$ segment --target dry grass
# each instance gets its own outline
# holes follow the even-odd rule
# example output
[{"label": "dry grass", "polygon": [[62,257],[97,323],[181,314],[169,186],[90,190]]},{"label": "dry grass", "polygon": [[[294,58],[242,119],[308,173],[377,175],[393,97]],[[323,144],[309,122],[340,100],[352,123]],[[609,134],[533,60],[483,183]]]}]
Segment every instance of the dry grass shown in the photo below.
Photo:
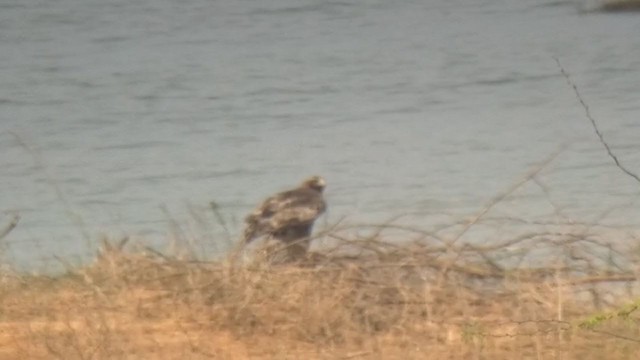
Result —
[{"label": "dry grass", "polygon": [[[608,312],[636,299],[633,249],[617,249],[591,235],[576,232],[529,234],[489,246],[473,246],[439,238],[435,235],[415,229],[388,225],[375,227],[364,237],[340,235],[344,230],[333,229],[323,236],[334,244],[311,254],[303,263],[273,266],[259,262],[236,264],[230,260],[211,262],[188,262],[140,251],[122,251],[119,246],[107,246],[94,263],[56,277],[32,276],[5,272],[0,279],[0,359],[252,359],[428,359],[627,359],[640,357],[640,334],[633,307],[622,315]],[[400,245],[381,241],[389,230],[413,239]],[[537,261],[535,266],[523,266],[522,259],[535,255],[533,251],[558,255]],[[589,319],[591,327],[580,326]]]}]

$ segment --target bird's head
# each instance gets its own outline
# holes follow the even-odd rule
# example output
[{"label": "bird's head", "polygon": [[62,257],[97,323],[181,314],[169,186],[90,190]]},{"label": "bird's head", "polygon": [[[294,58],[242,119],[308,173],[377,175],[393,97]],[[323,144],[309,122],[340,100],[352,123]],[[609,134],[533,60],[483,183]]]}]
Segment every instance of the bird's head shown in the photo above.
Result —
[{"label": "bird's head", "polygon": [[304,181],[302,184],[302,187],[309,188],[315,190],[319,192],[322,192],[326,186],[326,181],[320,176],[312,176]]}]

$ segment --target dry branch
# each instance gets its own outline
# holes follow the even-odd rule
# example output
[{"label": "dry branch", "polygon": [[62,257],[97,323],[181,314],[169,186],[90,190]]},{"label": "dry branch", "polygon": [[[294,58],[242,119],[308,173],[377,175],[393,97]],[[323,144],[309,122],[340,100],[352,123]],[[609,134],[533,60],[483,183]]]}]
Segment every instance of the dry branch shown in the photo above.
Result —
[{"label": "dry branch", "polygon": [[11,221],[7,225],[4,229],[0,230],[0,240],[2,239],[10,233],[17,225],[20,219],[20,215],[14,215]]},{"label": "dry branch", "polygon": [[590,122],[600,142],[605,148],[609,157],[612,158],[615,164],[620,170],[640,183],[640,177],[623,166],[616,155],[612,151],[608,143],[606,142],[602,133],[599,129],[595,120],[591,114],[589,107],[583,99],[576,84],[572,80],[568,73],[561,64],[559,58],[554,58],[562,74],[565,78],[568,84],[573,90],[580,104],[584,110],[587,118]]}]

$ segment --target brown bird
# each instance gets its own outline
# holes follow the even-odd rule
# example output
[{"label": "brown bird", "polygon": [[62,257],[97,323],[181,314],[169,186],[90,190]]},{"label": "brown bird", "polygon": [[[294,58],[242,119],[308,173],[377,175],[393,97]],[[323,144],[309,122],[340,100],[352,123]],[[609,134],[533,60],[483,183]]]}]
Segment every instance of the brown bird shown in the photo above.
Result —
[{"label": "brown bird", "polygon": [[265,236],[270,239],[278,240],[287,245],[288,253],[296,257],[303,256],[308,249],[310,242],[310,237],[315,220],[325,212],[327,206],[322,194],[326,184],[325,180],[319,176],[312,176],[304,181],[296,188],[273,195],[265,200],[250,214],[245,218],[244,243],[247,244],[260,237]]}]

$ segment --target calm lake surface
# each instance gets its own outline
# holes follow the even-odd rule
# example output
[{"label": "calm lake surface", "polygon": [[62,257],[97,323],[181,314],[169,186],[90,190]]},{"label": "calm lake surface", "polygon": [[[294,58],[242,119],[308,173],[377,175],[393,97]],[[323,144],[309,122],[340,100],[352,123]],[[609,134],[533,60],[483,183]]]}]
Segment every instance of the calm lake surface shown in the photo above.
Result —
[{"label": "calm lake surface", "polygon": [[[428,0],[416,1],[358,0],[197,0],[188,2],[173,0],[2,0],[0,10],[0,228],[19,213],[21,222],[0,244],[1,261],[32,268],[55,266],[54,256],[73,262],[92,257],[101,234],[116,238],[125,234],[160,248],[176,238],[207,239],[201,251],[222,251],[241,229],[241,218],[266,195],[293,186],[308,175],[319,174],[327,178],[330,209],[322,223],[380,222],[405,213],[399,221],[428,227],[473,216],[554,151],[566,147],[539,175],[496,206],[487,217],[517,219],[523,222],[595,223],[634,239],[640,220],[640,184],[614,166],[553,58],[559,58],[582,94],[610,147],[628,169],[640,174],[640,15],[588,13],[582,3],[536,0]],[[475,241],[491,241],[512,231],[498,224],[491,234],[476,233]],[[215,200],[226,223],[221,226],[208,205]]]}]

